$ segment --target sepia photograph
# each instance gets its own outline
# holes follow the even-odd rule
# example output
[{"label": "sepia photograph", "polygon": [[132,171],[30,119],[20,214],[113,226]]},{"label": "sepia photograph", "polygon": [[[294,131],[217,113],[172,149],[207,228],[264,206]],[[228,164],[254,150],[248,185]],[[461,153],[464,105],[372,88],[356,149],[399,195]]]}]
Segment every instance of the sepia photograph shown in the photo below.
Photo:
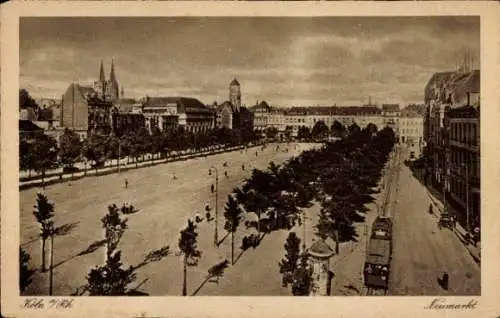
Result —
[{"label": "sepia photograph", "polygon": [[480,79],[480,16],[330,17],[249,17],[22,17],[19,21],[19,287],[21,296],[481,296]]}]

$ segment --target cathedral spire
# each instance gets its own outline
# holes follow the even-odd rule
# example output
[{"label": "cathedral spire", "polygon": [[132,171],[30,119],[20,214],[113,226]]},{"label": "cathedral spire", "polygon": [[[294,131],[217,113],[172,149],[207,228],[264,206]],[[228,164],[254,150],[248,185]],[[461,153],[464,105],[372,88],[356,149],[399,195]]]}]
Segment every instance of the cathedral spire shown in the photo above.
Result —
[{"label": "cathedral spire", "polygon": [[110,79],[111,82],[115,82],[116,80],[114,69],[114,60],[112,60],[111,64]]},{"label": "cathedral spire", "polygon": [[105,79],[103,64],[103,61],[101,60],[100,68],[100,72],[99,79],[102,83],[103,81],[104,83]]}]

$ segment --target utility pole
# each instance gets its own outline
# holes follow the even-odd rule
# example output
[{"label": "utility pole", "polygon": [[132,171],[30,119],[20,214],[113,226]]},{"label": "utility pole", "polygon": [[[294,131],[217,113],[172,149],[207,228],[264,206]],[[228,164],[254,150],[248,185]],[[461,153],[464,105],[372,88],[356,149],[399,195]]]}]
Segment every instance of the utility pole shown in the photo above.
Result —
[{"label": "utility pole", "polygon": [[215,172],[216,181],[215,188],[215,197],[216,195],[215,202],[215,219],[214,238],[214,246],[218,247],[218,180],[219,182],[218,173],[218,169],[213,166],[209,168],[209,175],[211,175],[212,168]]},{"label": "utility pole", "polygon": [[118,172],[120,175],[121,169],[121,141],[122,140],[118,139],[118,147],[119,145],[118,150]]},{"label": "utility pole", "polygon": [[50,249],[49,268],[49,295],[52,296],[53,294],[53,259],[54,251],[53,253],[54,247],[54,235],[55,235],[53,226],[52,225],[50,236]]}]

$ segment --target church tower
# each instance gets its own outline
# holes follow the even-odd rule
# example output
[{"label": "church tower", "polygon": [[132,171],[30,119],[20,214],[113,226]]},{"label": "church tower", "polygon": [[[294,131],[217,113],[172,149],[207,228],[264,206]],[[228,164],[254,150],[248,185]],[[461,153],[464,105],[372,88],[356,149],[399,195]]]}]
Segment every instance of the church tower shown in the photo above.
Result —
[{"label": "church tower", "polygon": [[110,78],[106,85],[106,94],[105,99],[112,102],[116,102],[119,98],[119,86],[117,81],[116,78],[114,67],[114,62],[112,59],[110,74]]},{"label": "church tower", "polygon": [[103,61],[101,59],[100,69],[99,80],[94,82],[94,90],[97,92],[98,98],[103,99],[105,98],[106,86],[106,82],[105,78],[103,65]]},{"label": "church tower", "polygon": [[240,84],[235,77],[231,83],[230,82],[229,89],[229,100],[234,107],[235,107],[234,111],[239,112],[241,105],[241,97]]}]

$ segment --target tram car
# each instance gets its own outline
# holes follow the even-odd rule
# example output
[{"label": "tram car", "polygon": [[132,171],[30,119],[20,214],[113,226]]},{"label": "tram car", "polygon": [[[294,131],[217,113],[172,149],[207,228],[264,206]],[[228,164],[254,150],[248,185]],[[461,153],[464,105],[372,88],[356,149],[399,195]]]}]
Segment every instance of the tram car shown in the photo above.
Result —
[{"label": "tram car", "polygon": [[365,287],[366,286],[371,288],[387,290],[390,271],[391,249],[391,242],[390,240],[373,237],[369,240],[366,255],[363,274]]},{"label": "tram car", "polygon": [[376,238],[380,239],[391,240],[392,238],[392,222],[391,218],[383,216],[378,216],[374,221],[372,225],[372,229],[371,238]]}]

